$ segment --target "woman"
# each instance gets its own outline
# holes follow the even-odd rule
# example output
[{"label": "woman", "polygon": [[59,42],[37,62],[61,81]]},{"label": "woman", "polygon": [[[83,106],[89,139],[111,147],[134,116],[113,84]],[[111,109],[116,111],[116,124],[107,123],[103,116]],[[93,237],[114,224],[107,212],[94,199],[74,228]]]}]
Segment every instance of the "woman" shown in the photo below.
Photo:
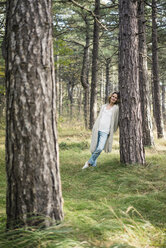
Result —
[{"label": "woman", "polygon": [[119,92],[113,92],[113,93],[109,95],[108,99],[109,103],[104,105],[102,105],[98,118],[96,120],[92,130],[92,134],[90,150],[92,154],[90,158],[81,169],[85,169],[91,166],[95,167],[96,165],[97,159],[103,149],[107,152],[111,152],[112,148],[113,137],[113,133],[117,130],[118,126],[119,114],[119,108],[118,104],[120,95],[119,96]]}]

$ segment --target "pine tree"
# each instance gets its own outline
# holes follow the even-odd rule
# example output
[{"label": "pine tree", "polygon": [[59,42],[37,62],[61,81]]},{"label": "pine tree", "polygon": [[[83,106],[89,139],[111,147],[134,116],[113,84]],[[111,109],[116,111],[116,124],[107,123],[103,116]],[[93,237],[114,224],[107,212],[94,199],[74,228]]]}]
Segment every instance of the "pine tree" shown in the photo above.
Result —
[{"label": "pine tree", "polygon": [[59,168],[59,156],[55,116],[56,116],[55,104],[56,100],[55,83],[53,54],[52,31],[51,0],[45,1],[22,0],[20,1],[7,1],[7,18],[6,41],[7,56],[6,61],[6,83],[7,105],[6,121],[7,125],[6,130],[6,160],[7,182],[7,228],[11,228],[19,225],[37,225],[42,223],[45,227],[63,219],[62,200],[61,184]]}]

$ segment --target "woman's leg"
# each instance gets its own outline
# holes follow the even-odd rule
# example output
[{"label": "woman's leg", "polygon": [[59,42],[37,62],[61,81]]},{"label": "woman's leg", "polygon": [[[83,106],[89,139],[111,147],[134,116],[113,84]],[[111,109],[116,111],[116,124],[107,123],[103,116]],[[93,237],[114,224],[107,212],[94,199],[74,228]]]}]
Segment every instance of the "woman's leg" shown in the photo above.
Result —
[{"label": "woman's leg", "polygon": [[88,161],[88,163],[92,166],[96,166],[96,162],[98,157],[104,148],[105,146],[105,144],[107,140],[108,134],[100,131],[98,133],[98,142],[95,150],[92,154],[92,155]]}]

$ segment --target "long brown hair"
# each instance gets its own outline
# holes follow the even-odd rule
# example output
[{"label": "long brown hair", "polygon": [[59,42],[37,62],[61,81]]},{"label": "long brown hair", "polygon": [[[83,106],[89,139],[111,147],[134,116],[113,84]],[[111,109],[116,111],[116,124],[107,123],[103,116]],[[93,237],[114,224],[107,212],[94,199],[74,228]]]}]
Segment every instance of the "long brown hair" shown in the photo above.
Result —
[{"label": "long brown hair", "polygon": [[110,102],[111,97],[115,94],[119,97],[118,98],[115,104],[119,104],[120,100],[120,93],[116,91],[115,91],[109,94],[111,95],[108,96],[108,100],[109,104]]}]

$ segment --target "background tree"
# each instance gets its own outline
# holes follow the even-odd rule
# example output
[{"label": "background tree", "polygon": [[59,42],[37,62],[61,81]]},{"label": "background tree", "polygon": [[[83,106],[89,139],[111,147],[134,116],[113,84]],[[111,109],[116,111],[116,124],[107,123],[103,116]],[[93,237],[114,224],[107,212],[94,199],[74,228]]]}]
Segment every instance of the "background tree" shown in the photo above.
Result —
[{"label": "background tree", "polygon": [[7,2],[6,43],[7,54],[6,63],[6,91],[7,95],[6,130],[6,160],[7,182],[7,227],[10,228],[17,225],[37,225],[42,222],[45,227],[63,219],[62,200],[61,185],[59,169],[59,154],[57,140],[56,122],[55,118],[56,114],[55,103],[56,99],[53,52],[52,33],[51,0],[46,1],[42,0],[40,2],[23,0],[18,2],[13,1]]},{"label": "background tree", "polygon": [[90,46],[90,25],[87,14],[86,16],[85,14],[83,17],[86,27],[86,41],[84,46],[84,50],[82,66],[81,75],[81,82],[84,89],[84,115],[85,127],[88,128],[89,112],[89,94],[90,92],[89,87],[90,89],[89,82],[89,72],[90,58],[89,54]]},{"label": "background tree", "polygon": [[149,88],[150,90],[148,79],[147,55],[146,36],[146,23],[144,11],[144,0],[139,0],[138,3],[138,12],[139,40],[139,85],[140,89],[141,109],[142,114],[143,134],[143,142],[145,146],[150,146],[154,145],[153,135],[152,128],[152,123],[150,111],[150,107],[149,96],[150,95]]},{"label": "background tree", "polygon": [[165,81],[163,78],[162,87],[161,85],[162,93],[162,111],[164,124],[166,124],[166,86]]},{"label": "background tree", "polygon": [[5,18],[6,6],[6,2],[4,1],[0,1],[0,125],[2,120],[3,122],[5,110],[5,65],[4,61],[5,53],[4,46],[5,42],[4,42],[5,24]]},{"label": "background tree", "polygon": [[100,0],[95,0],[95,8],[94,12],[95,16],[94,21],[93,40],[92,60],[92,74],[91,89],[90,108],[90,129],[92,129],[94,122],[97,116],[97,84],[98,66],[98,59],[99,41],[99,31],[100,27],[98,21],[100,17]]},{"label": "background tree", "polygon": [[162,117],[161,106],[160,87],[159,82],[159,71],[158,52],[157,31],[157,4],[156,0],[152,0],[152,73],[153,91],[153,111],[157,129],[157,134],[158,138],[160,138],[164,137],[163,121]]}]

